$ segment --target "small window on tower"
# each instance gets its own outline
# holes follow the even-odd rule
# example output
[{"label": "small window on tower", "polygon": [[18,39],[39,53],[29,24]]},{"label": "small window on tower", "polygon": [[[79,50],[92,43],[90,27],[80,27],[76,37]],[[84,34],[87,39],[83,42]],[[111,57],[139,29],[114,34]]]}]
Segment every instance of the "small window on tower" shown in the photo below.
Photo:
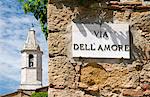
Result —
[{"label": "small window on tower", "polygon": [[33,60],[34,62],[33,58],[34,58],[32,54],[30,54],[29,57],[29,67],[33,67]]}]

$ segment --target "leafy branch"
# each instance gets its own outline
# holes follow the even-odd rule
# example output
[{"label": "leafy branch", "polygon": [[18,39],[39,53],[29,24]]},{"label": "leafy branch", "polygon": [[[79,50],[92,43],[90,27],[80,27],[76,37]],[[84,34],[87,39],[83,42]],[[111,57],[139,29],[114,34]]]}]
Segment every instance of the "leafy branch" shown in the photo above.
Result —
[{"label": "leafy branch", "polygon": [[[21,4],[22,2],[23,11],[24,9],[25,14],[29,13],[33,13],[34,17],[38,20],[40,21],[41,28],[43,33],[44,33],[46,40],[48,36],[48,32],[47,25],[48,25],[47,20],[47,10],[48,0],[18,0]],[[78,3],[79,1],[79,5],[83,5],[82,6],[86,5],[90,6],[89,5],[95,2],[99,2],[102,0],[77,0]]]},{"label": "leafy branch", "polygon": [[38,20],[40,21],[42,32],[44,33],[46,40],[48,36],[47,27],[47,8],[48,0],[17,0],[23,4],[23,6],[22,6],[25,13],[25,14],[29,13],[33,13],[34,17]]}]

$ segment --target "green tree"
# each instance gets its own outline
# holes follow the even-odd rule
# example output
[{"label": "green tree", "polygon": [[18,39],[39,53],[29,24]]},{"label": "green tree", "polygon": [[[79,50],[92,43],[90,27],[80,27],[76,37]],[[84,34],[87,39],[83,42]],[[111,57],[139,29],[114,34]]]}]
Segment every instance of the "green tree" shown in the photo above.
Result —
[{"label": "green tree", "polygon": [[42,31],[44,34],[47,40],[48,33],[47,32],[47,8],[48,0],[17,0],[22,3],[23,11],[24,9],[25,14],[29,13],[33,13],[34,17],[38,20],[40,21]]},{"label": "green tree", "polygon": [[[47,10],[48,0],[17,0],[22,3],[22,6],[24,10],[25,14],[28,13],[33,13],[35,18],[40,21],[42,31],[44,34],[47,40],[48,33],[47,26]],[[79,5],[88,5],[92,3],[90,1],[94,2],[98,2],[102,0],[77,0],[78,3],[79,1]]]},{"label": "green tree", "polygon": [[32,94],[31,97],[48,97],[48,92],[36,92]]}]

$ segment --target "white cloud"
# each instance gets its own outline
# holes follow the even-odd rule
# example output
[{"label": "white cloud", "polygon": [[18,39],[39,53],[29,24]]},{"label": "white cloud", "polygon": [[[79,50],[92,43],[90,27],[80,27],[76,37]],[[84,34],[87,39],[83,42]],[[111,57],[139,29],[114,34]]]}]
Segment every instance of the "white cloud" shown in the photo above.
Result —
[{"label": "white cloud", "polygon": [[25,15],[22,17],[12,16],[9,18],[8,19],[9,22],[13,24],[27,24],[31,25],[33,21],[34,24],[36,21],[33,16],[29,16]]},{"label": "white cloud", "polygon": [[5,21],[1,19],[0,20],[0,27],[6,27],[7,25]]},{"label": "white cloud", "polygon": [[[18,71],[20,69],[15,66],[16,64],[7,64],[7,63],[0,63],[1,66],[0,68],[1,68],[0,70],[2,70],[0,71],[1,72],[1,76],[6,76],[6,78],[8,78],[14,81],[21,81],[17,79],[21,77],[19,77],[18,73],[20,73],[20,71]],[[14,75],[16,75],[14,76]],[[7,68],[7,69],[6,69]],[[18,70],[17,69],[18,69]],[[7,76],[6,75],[7,75]],[[4,80],[4,79],[3,80]]]}]

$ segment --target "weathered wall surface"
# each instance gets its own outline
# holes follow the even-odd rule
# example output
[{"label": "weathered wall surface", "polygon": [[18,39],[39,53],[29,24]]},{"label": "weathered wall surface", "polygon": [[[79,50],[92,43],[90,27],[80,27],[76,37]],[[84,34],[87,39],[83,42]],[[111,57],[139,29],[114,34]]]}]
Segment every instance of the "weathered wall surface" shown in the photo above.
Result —
[{"label": "weathered wall surface", "polygon": [[[49,97],[120,97],[133,96],[138,97],[143,96],[150,96],[150,65],[149,61],[150,47],[150,12],[146,10],[131,10],[126,9],[122,11],[117,11],[105,9],[102,12],[101,9],[95,9],[91,6],[98,4],[89,1],[85,6],[79,6],[77,0],[60,0],[62,1],[54,0],[49,0],[48,9],[48,25],[49,33],[48,37],[49,55]],[[71,53],[72,55],[71,48],[71,21],[78,22],[89,23],[93,22],[97,22],[99,19],[99,15],[103,15],[106,11],[106,17],[103,19],[108,22],[124,23],[126,22],[130,24],[130,28],[131,36],[130,34],[131,46],[131,60],[117,59],[88,59],[84,58],[80,59],[73,59]],[[102,3],[102,7],[106,7],[105,0]]]}]

